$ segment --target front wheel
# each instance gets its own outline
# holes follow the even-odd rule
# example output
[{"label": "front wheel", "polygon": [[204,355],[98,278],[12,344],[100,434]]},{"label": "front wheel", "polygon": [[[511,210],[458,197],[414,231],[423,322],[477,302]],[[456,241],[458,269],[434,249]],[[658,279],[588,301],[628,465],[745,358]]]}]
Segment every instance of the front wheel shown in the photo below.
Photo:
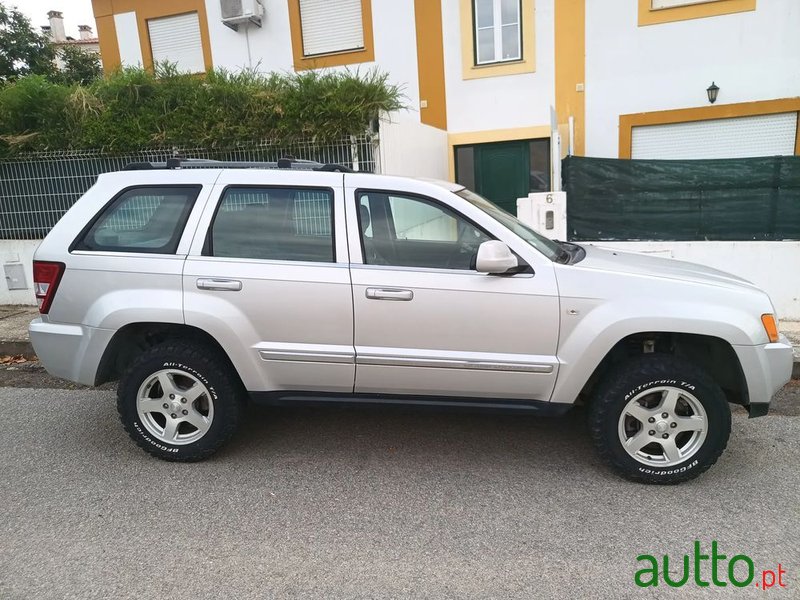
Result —
[{"label": "front wheel", "polygon": [[675,484],[694,478],[712,466],[726,447],[731,427],[731,413],[725,396],[720,388],[705,372],[686,361],[667,355],[649,354],[633,360],[621,366],[600,385],[591,404],[589,417],[592,438],[601,457],[623,477],[637,482],[659,484]]},{"label": "front wheel", "polygon": [[124,427],[134,441],[147,452],[162,459],[174,461],[198,461],[210,456],[232,436],[239,422],[243,406],[243,395],[237,380],[228,365],[207,348],[197,344],[185,342],[167,342],[147,350],[135,360],[122,378],[118,390],[118,411]]}]

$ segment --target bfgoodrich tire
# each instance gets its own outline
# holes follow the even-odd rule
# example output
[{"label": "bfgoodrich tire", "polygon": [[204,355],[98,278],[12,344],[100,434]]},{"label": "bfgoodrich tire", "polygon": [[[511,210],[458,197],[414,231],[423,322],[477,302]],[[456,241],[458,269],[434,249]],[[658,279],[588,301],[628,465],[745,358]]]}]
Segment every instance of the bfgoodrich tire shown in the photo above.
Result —
[{"label": "bfgoodrich tire", "polygon": [[217,354],[203,345],[185,342],[168,342],[148,349],[135,360],[121,379],[118,389],[118,411],[125,430],[140,447],[154,456],[169,461],[197,461],[209,457],[231,438],[239,424],[244,402],[241,386],[226,361],[220,359]]},{"label": "bfgoodrich tire", "polygon": [[731,427],[730,409],[722,389],[704,372],[687,361],[668,355],[648,354],[625,363],[608,376],[598,387],[589,409],[590,429],[594,444],[601,457],[620,475],[632,481],[653,484],[675,484],[695,478],[712,466],[726,447]]}]

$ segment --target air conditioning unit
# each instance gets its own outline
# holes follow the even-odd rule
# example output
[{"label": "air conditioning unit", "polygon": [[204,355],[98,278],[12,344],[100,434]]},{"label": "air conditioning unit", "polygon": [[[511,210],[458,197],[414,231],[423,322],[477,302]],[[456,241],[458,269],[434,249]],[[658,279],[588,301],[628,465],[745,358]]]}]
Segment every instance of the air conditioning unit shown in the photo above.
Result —
[{"label": "air conditioning unit", "polygon": [[240,24],[247,23],[252,23],[260,27],[263,13],[263,7],[259,0],[220,0],[221,14],[223,24],[237,31]]}]

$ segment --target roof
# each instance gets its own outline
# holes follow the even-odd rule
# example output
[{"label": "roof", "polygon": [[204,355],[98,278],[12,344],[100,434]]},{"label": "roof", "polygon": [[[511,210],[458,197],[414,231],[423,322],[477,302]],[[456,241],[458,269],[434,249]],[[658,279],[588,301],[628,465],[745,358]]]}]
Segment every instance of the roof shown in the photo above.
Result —
[{"label": "roof", "polygon": [[99,44],[99,38],[89,38],[87,39],[67,40],[55,42],[51,42],[54,46],[71,45],[95,45]]}]

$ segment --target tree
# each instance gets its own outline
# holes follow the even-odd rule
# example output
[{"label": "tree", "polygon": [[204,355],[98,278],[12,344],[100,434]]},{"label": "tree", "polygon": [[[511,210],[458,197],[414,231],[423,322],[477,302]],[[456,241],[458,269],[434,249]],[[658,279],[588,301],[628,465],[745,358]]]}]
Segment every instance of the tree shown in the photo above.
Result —
[{"label": "tree", "polygon": [[9,8],[0,3],[0,83],[11,81],[32,73],[46,75],[51,75],[55,69],[54,60],[55,52],[48,38],[34,30],[29,19],[13,7]]},{"label": "tree", "polygon": [[87,85],[102,76],[102,70],[99,57],[96,53],[84,51],[74,46],[64,46],[58,52],[62,65],[60,71],[55,73],[52,77],[54,81],[70,85],[75,84]]}]

